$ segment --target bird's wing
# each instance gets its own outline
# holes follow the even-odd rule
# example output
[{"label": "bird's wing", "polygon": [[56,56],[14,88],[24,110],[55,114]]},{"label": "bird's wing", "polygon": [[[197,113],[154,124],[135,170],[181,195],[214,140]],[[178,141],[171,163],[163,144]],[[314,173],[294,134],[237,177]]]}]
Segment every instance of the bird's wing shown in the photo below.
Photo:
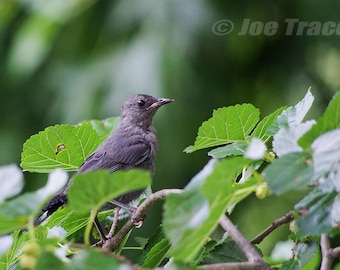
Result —
[{"label": "bird's wing", "polygon": [[126,138],[117,137],[113,140],[109,140],[104,142],[102,146],[100,147],[87,158],[78,170],[79,173],[91,171],[99,169],[106,169],[112,172],[130,167],[136,167],[151,156],[152,146],[142,135],[133,135]]}]

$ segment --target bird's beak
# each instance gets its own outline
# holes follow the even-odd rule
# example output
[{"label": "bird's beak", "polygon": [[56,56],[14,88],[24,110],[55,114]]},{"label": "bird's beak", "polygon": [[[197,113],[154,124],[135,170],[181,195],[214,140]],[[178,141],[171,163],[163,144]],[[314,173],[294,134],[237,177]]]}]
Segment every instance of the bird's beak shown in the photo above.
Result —
[{"label": "bird's beak", "polygon": [[175,100],[171,98],[159,98],[159,99],[147,108],[146,110],[155,109],[156,109],[168,103],[174,102]]}]

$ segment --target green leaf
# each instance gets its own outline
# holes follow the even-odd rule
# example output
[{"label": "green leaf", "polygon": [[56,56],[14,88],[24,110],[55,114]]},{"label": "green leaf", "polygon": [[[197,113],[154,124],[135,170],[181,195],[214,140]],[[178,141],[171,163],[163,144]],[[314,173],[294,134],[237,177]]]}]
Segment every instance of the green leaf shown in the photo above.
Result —
[{"label": "green leaf", "polygon": [[4,254],[0,257],[0,269],[11,269],[11,265],[12,267],[18,260],[18,256],[23,243],[28,240],[29,236],[28,232],[24,231],[16,230],[11,235],[14,241],[10,249]]},{"label": "green leaf", "polygon": [[111,132],[115,130],[119,123],[120,119],[120,117],[111,117],[103,120],[97,120],[95,119],[87,121],[81,122],[83,123],[87,123],[88,121],[97,132],[101,138],[106,138]]},{"label": "green leaf", "polygon": [[144,269],[145,268],[149,268],[153,269],[159,266],[164,259],[169,250],[171,246],[169,241],[166,237],[162,229],[162,227],[159,227],[149,240],[146,245],[145,248],[142,253],[138,260]]},{"label": "green leaf", "polygon": [[282,268],[281,266],[280,270],[301,270],[299,266],[299,262],[296,260],[288,260],[290,261],[286,261],[282,263]]},{"label": "green leaf", "polygon": [[44,250],[39,257],[39,259],[36,266],[36,269],[44,269],[57,270],[61,270],[68,269],[67,265],[56,257],[54,254],[49,251]]},{"label": "green leaf", "polygon": [[143,265],[142,266],[146,268],[154,268],[159,266],[164,259],[169,250],[171,246],[168,239],[166,238],[165,238],[161,240],[156,244],[154,246],[150,251],[146,257],[146,259]]},{"label": "green leaf", "polygon": [[297,257],[299,262],[299,266],[300,266],[302,270],[317,269],[320,264],[320,251],[319,244],[313,241],[308,241],[310,242],[306,242],[298,243],[296,247],[295,248],[295,254]]},{"label": "green leaf", "polygon": [[333,227],[339,227],[340,221],[340,193],[338,193],[335,198],[332,205],[331,209],[330,214],[331,223]]},{"label": "green leaf", "polygon": [[251,137],[255,137],[260,139],[265,142],[266,142],[270,139],[271,135],[268,134],[268,129],[277,118],[282,112],[285,108],[286,110],[286,106],[285,106],[278,109],[269,115],[263,118],[258,124],[254,130],[251,135]]},{"label": "green leaf", "polygon": [[333,98],[330,102],[322,116],[318,119],[316,124],[305,134],[300,139],[298,143],[304,149],[308,149],[314,140],[322,134],[333,129],[340,128],[340,91],[337,91]]},{"label": "green leaf", "polygon": [[299,189],[307,187],[313,180],[314,170],[310,160],[311,158],[308,154],[301,152],[297,152],[293,153],[290,153],[279,158],[273,161],[269,166],[265,168],[262,174],[270,189],[272,193],[277,194],[281,194],[286,191]]},{"label": "green leaf", "polygon": [[272,124],[271,124],[266,133],[268,135],[274,135],[282,128],[287,128],[291,126],[297,125],[301,123],[308,112],[314,100],[314,96],[311,93],[309,88],[304,98],[293,107],[291,106],[289,107],[280,114]]},{"label": "green leaf", "polygon": [[32,192],[30,193],[26,193],[17,197],[16,198],[6,202],[0,206],[0,234],[8,233],[21,228],[25,226],[29,220],[29,216],[35,213],[42,202],[42,198],[35,193],[37,192]]},{"label": "green leaf", "polygon": [[320,176],[329,172],[333,165],[340,161],[340,129],[336,129],[325,133],[318,137],[312,144],[313,159],[314,161],[315,173]]},{"label": "green leaf", "polygon": [[[126,264],[123,264],[117,261],[113,256],[107,255],[94,249],[88,249],[80,252],[75,255],[65,269],[75,270],[74,269],[88,270],[99,269],[97,268],[104,269],[124,269],[129,270],[134,268]],[[38,268],[41,269],[49,269],[47,268]]]},{"label": "green leaf", "polygon": [[194,177],[181,194],[175,194],[168,196],[164,205],[164,216],[163,223],[165,232],[172,244],[172,254],[175,261],[188,262],[192,261],[197,253],[203,246],[207,238],[216,227],[221,216],[227,209],[234,199],[234,194],[242,189],[243,184],[238,184],[234,182],[235,177],[241,172],[244,166],[248,165],[250,161],[240,157],[234,157],[234,158],[223,160],[213,167],[212,163],[208,163],[201,173]]},{"label": "green leaf", "polygon": [[51,126],[42,131],[37,134],[32,136],[24,143],[21,158],[21,167],[26,171],[43,173],[50,172],[56,168],[60,168],[69,171],[75,171],[90,154],[100,144],[101,140],[97,132],[95,131],[90,123],[84,123],[79,126],[66,125],[68,124]]},{"label": "green leaf", "polygon": [[230,240],[229,240],[217,245],[215,245],[214,249],[207,254],[203,259],[200,264],[202,265],[207,264],[213,264],[231,262],[246,262],[247,258],[242,251],[234,241]]},{"label": "green leaf", "polygon": [[300,215],[296,220],[297,233],[305,236],[310,235],[319,235],[323,233],[330,234],[333,230],[330,212],[335,199],[337,194],[335,191],[326,193],[318,189],[315,189],[302,199],[299,203],[295,205],[295,209]]},{"label": "green leaf", "polygon": [[190,153],[200,149],[216,146],[239,141],[247,141],[247,137],[258,123],[260,111],[251,104],[245,104],[239,105],[225,107],[214,110],[213,115],[209,120],[203,122],[199,129],[194,145],[188,147],[183,151]]},{"label": "green leaf", "polygon": [[208,152],[208,155],[214,158],[219,158],[217,159],[223,158],[229,156],[240,156],[244,155],[246,149],[248,145],[246,142],[235,142],[230,144],[216,148]]},{"label": "green leaf", "polygon": [[106,202],[115,198],[129,191],[135,190],[144,189],[151,183],[151,176],[149,172],[140,170],[118,171],[110,174],[107,170],[98,170],[87,173],[74,175],[73,182],[68,192],[69,207],[80,213],[83,212],[87,212],[90,210],[99,210]]},{"label": "green leaf", "polygon": [[276,154],[278,156],[282,156],[282,155],[294,152],[302,152],[302,148],[298,145],[298,139],[310,129],[315,122],[316,121],[307,121],[307,122],[287,127],[288,128],[281,128],[274,136],[272,146],[273,144],[273,150]]},{"label": "green leaf", "polygon": [[55,212],[51,216],[43,226],[45,227],[52,228],[56,226],[62,226],[65,231],[67,232],[66,237],[70,239],[72,239],[71,238],[76,240],[84,236],[84,229],[87,223],[89,218],[87,213],[80,213],[76,212],[68,207],[64,207],[59,209]]}]

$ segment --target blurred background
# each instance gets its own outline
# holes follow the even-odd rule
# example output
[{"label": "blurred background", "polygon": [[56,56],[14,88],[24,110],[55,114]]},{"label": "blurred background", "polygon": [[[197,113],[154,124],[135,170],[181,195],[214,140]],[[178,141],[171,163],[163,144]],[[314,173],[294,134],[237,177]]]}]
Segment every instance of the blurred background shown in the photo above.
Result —
[{"label": "blurred background", "polygon": [[[82,0],[0,0],[0,139],[1,143],[0,164],[19,163],[22,146],[26,139],[49,126],[61,123],[74,124],[86,119],[101,119],[119,115],[121,106],[125,99],[136,93],[146,93],[160,97],[173,97],[176,102],[161,109],[154,119],[159,138],[160,146],[153,189],[172,188],[182,188],[208,161],[207,151],[201,151],[190,154],[183,153],[183,149],[194,142],[199,125],[211,116],[213,109],[238,103],[251,103],[260,109],[263,117],[282,105],[293,105],[302,98],[310,85],[316,98],[310,118],[318,118],[340,85],[340,26],[332,32],[322,28],[326,22],[340,23],[339,13],[340,1],[334,1],[233,1],[171,0],[167,1],[147,0],[114,0],[110,1]],[[299,194],[289,194],[281,197],[273,197],[254,203],[255,197],[252,196],[235,209],[232,217],[248,238],[252,237],[293,206]],[[156,206],[147,218],[146,223],[138,234],[150,235],[161,218],[160,206]],[[35,189],[46,180],[46,176],[26,174],[27,190]],[[264,252],[270,253],[274,240],[266,239],[263,245]],[[264,31],[266,22],[276,21],[276,28],[270,33]],[[286,226],[271,236],[276,240],[289,232]],[[242,30],[248,18],[253,25],[243,35]],[[287,33],[288,22],[294,22],[290,18],[296,19],[291,33]]]}]

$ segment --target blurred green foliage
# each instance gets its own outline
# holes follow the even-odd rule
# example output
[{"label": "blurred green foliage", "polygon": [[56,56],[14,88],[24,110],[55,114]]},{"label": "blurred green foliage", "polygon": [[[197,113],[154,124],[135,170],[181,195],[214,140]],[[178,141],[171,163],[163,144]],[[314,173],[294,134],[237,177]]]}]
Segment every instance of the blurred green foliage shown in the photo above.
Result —
[{"label": "blurred green foliage", "polygon": [[[149,0],[144,1],[48,0],[0,0],[0,116],[0,139],[1,143],[0,164],[19,163],[22,146],[27,138],[50,125],[65,123],[73,124],[85,119],[100,119],[119,115],[121,105],[126,98],[138,92],[175,98],[175,105],[159,113],[155,119],[160,145],[153,190],[169,187],[183,187],[209,158],[203,150],[188,156],[182,150],[192,143],[199,125],[211,115],[213,109],[225,106],[248,102],[261,109],[262,117],[280,106],[296,103],[310,85],[318,103],[314,105],[311,116],[319,116],[340,84],[340,40],[338,35],[298,36],[285,36],[286,18],[297,18],[301,21],[339,22],[338,12],[340,3],[328,0],[322,2],[310,1],[232,1],[174,0],[165,1]],[[273,36],[259,35],[238,35],[245,17],[260,22],[277,21],[280,30]],[[227,35],[217,35],[211,27],[222,18],[234,22],[234,31]],[[242,216],[253,216],[251,203],[244,206]],[[285,212],[281,206],[277,206],[277,215]],[[159,220],[159,215],[151,212],[150,216]],[[268,213],[267,225],[273,220]],[[29,181],[28,186],[37,186],[33,181]],[[274,204],[263,203],[269,208]],[[291,207],[288,198],[286,207]]]}]

